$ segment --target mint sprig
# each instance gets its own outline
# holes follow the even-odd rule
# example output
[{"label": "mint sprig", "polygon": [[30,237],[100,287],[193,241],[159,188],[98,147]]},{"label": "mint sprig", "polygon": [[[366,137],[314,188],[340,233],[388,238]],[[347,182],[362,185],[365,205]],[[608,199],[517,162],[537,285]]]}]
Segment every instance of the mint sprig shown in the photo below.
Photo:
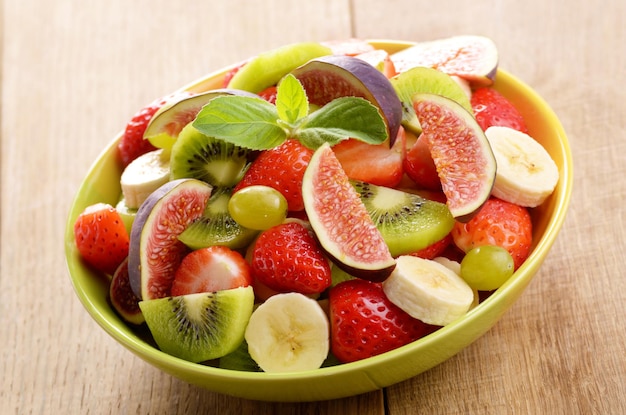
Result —
[{"label": "mint sprig", "polygon": [[305,90],[297,79],[290,74],[282,79],[277,88],[277,97],[275,106],[261,98],[233,95],[225,95],[214,98],[200,110],[193,123],[194,127],[205,134],[245,148],[256,150],[266,150],[277,146],[289,138],[298,139],[305,146],[315,149],[327,142],[332,145],[348,138],[354,138],[372,144],[379,144],[385,141],[388,136],[385,122],[377,107],[365,99],[357,97],[342,97],[334,100],[313,112],[309,112],[309,105]]}]

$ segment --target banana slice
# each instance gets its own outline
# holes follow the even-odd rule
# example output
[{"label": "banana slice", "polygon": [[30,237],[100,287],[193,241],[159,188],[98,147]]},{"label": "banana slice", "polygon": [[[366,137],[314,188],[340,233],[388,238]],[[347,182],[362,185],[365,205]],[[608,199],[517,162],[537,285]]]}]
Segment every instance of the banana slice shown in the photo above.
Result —
[{"label": "banana slice", "polygon": [[509,202],[528,207],[535,207],[541,204],[554,190],[559,178],[558,167],[544,147],[530,136],[517,130],[506,127],[493,126],[486,129],[485,134],[492,148],[497,164],[497,172],[492,192],[494,196]]},{"label": "banana slice", "polygon": [[169,157],[165,157],[162,148],[142,155],[131,162],[124,170],[120,179],[123,196],[127,207],[133,209],[138,208],[151,193],[162,185],[170,180]]},{"label": "banana slice", "polygon": [[319,304],[314,300],[298,293],[284,293],[274,295],[261,304],[253,313],[249,321],[245,334],[245,339],[248,344],[248,352],[264,372],[283,372],[319,369],[329,353],[329,322],[327,316]]},{"label": "banana slice", "polygon": [[383,289],[390,301],[412,316],[428,324],[443,326],[448,324],[467,313],[474,301],[474,292],[462,278],[449,268],[438,262],[408,255],[397,257],[395,270],[383,283]]}]

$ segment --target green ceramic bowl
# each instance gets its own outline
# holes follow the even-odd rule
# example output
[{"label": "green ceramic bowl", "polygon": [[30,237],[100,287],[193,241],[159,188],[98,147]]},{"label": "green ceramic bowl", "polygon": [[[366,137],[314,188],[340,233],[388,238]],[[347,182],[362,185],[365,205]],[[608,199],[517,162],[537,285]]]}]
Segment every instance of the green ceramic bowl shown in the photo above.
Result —
[{"label": "green ceramic bowl", "polygon": [[[572,158],[565,132],[556,115],[544,100],[528,86],[500,68],[497,75],[495,86],[518,107],[526,119],[531,135],[544,145],[559,167],[560,179],[555,191],[542,206],[533,210],[534,232],[534,246],[530,256],[509,281],[473,310],[453,323],[411,344],[366,360],[311,371],[283,374],[254,373],[226,370],[188,362],[163,353],[120,319],[107,302],[107,283],[83,264],[75,247],[72,227],[77,215],[87,206],[96,202],[117,203],[120,192],[119,181],[121,170],[116,158],[117,136],[96,160],[80,187],[71,208],[66,227],[65,248],[70,277],[77,295],[87,311],[104,330],[123,346],[148,363],[180,379],[216,392],[249,399],[272,401],[309,401],[330,399],[356,395],[388,386],[415,376],[449,359],[489,330],[520,296],[540,267],[554,242],[565,218],[572,191]],[[220,87],[224,74],[231,68],[225,68],[183,88],[196,92]],[[371,41],[377,46],[392,52],[410,46],[408,42],[386,41]]]}]

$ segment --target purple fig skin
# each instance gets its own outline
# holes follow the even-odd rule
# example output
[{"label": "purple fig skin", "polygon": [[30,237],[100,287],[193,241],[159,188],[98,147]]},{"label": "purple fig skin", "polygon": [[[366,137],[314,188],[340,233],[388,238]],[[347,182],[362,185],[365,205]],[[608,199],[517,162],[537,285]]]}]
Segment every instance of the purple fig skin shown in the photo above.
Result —
[{"label": "purple fig skin", "polygon": [[[131,229],[128,262],[129,281],[132,290],[139,299],[143,299],[142,289],[141,250],[141,239],[144,232],[145,224],[158,203],[165,196],[178,187],[188,182],[195,182],[208,187],[206,196],[207,201],[212,188],[208,184],[195,179],[177,179],[166,183],[153,192],[138,209]],[[199,216],[203,213],[202,209],[196,214]]]},{"label": "purple fig skin", "polygon": [[139,300],[130,287],[128,275],[128,261],[124,260],[120,265],[113,276],[112,280],[110,284],[109,293],[111,304],[118,313],[126,322],[136,325],[141,325],[145,320],[138,304]]},{"label": "purple fig skin", "polygon": [[303,85],[310,103],[320,106],[324,105],[336,98],[347,96],[363,97],[379,108],[387,126],[391,147],[398,134],[402,119],[402,105],[392,85],[385,75],[368,63],[358,58],[348,56],[331,55],[314,59],[291,72]]}]

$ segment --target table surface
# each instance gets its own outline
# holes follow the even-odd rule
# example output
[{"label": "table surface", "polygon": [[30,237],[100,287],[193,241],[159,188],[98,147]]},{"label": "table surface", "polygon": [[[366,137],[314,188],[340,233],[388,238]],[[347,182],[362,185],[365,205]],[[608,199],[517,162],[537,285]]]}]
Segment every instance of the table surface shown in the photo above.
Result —
[{"label": "table surface", "polygon": [[[381,1],[359,0],[185,2],[154,0],[92,2],[27,0],[0,0],[1,188],[0,368],[2,413],[214,413],[369,414],[438,413],[626,414],[626,333],[623,315],[626,311],[624,212],[622,204],[626,196],[626,25],[626,2],[610,0],[598,7],[585,0],[527,0],[519,2],[442,0],[432,3],[398,0]],[[268,49],[296,41],[339,39],[352,37],[410,40],[429,40],[459,34],[481,34],[493,38],[500,50],[500,65],[534,87],[554,109],[568,133],[575,165],[573,198],[564,227],[539,273],[518,301],[487,334],[448,361],[419,376],[382,390],[344,399],[310,403],[264,403],[233,398],[197,388],[154,369],[115,342],[88,316],[74,293],[65,264],[63,242],[65,222],[73,196],[92,161],[139,107],[209,72]]]}]

